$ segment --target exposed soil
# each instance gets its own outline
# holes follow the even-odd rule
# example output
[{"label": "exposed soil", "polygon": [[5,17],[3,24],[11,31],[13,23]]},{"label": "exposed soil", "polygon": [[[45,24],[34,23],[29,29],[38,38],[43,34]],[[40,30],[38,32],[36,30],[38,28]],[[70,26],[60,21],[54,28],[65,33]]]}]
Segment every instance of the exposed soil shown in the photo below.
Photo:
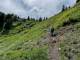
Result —
[{"label": "exposed soil", "polygon": [[66,33],[75,31],[74,27],[72,26],[74,25],[72,25],[68,26],[62,27],[55,31],[54,32],[52,37],[50,32],[48,32],[48,34],[39,41],[39,45],[41,46],[42,45],[48,44],[49,46],[49,60],[60,60],[60,49],[61,51],[60,44],[61,42],[64,38],[64,34]]},{"label": "exposed soil", "polygon": [[[61,40],[63,40],[64,36],[63,38],[64,33],[67,33],[69,31],[74,31],[73,27],[71,26],[68,26],[60,28],[58,31],[56,31],[56,36],[54,36],[52,37],[49,32],[49,35],[48,33],[49,46],[49,60],[60,60],[59,54],[59,50],[61,50],[61,48],[59,48],[59,43],[60,45]],[[53,33],[54,35],[55,33],[55,32]]]}]

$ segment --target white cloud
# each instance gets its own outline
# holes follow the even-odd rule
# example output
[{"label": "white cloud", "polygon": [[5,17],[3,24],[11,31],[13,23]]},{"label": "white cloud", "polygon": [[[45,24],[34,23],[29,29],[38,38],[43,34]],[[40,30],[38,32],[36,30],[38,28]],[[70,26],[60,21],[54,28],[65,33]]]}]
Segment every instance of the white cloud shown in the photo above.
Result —
[{"label": "white cloud", "polygon": [[48,16],[47,17],[51,16],[55,14],[61,10],[63,4],[67,5],[65,6],[70,6],[68,5],[73,6],[75,4],[76,0],[0,0],[0,11],[7,13],[13,13],[18,15],[22,17],[28,17],[26,16],[36,17],[37,18],[41,16],[42,17],[46,16],[44,17]]},{"label": "white cloud", "polygon": [[36,1],[38,0],[23,0],[24,3],[29,5],[33,5],[35,2]]}]

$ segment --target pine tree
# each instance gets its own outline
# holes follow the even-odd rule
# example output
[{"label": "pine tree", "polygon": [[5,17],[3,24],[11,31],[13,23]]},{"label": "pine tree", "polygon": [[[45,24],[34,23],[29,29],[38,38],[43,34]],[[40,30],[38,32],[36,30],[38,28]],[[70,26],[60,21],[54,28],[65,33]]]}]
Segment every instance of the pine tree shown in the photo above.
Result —
[{"label": "pine tree", "polygon": [[63,4],[62,8],[62,12],[65,11],[65,6]]},{"label": "pine tree", "polygon": [[41,16],[39,19],[39,22],[43,21],[42,20]]},{"label": "pine tree", "polygon": [[4,21],[5,14],[1,12],[0,13],[0,28],[2,28]]},{"label": "pine tree", "polygon": [[30,20],[30,17],[28,15],[27,20]]},{"label": "pine tree", "polygon": [[77,0],[78,3],[80,0]]}]

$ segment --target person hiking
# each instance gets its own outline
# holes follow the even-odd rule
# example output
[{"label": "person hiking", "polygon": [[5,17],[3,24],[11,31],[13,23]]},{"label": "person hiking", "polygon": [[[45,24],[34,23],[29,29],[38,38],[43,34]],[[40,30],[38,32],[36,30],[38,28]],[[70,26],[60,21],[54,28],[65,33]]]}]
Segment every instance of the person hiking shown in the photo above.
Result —
[{"label": "person hiking", "polygon": [[53,38],[54,29],[55,28],[51,28],[51,29],[50,33]]}]

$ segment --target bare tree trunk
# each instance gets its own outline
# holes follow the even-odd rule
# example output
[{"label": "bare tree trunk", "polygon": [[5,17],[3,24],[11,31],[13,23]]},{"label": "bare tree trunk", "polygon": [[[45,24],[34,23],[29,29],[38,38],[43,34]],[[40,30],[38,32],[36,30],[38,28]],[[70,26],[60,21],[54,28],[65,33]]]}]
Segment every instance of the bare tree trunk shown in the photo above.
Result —
[{"label": "bare tree trunk", "polygon": [[4,22],[2,29],[2,31],[0,33],[3,33],[5,29],[6,22]]}]

